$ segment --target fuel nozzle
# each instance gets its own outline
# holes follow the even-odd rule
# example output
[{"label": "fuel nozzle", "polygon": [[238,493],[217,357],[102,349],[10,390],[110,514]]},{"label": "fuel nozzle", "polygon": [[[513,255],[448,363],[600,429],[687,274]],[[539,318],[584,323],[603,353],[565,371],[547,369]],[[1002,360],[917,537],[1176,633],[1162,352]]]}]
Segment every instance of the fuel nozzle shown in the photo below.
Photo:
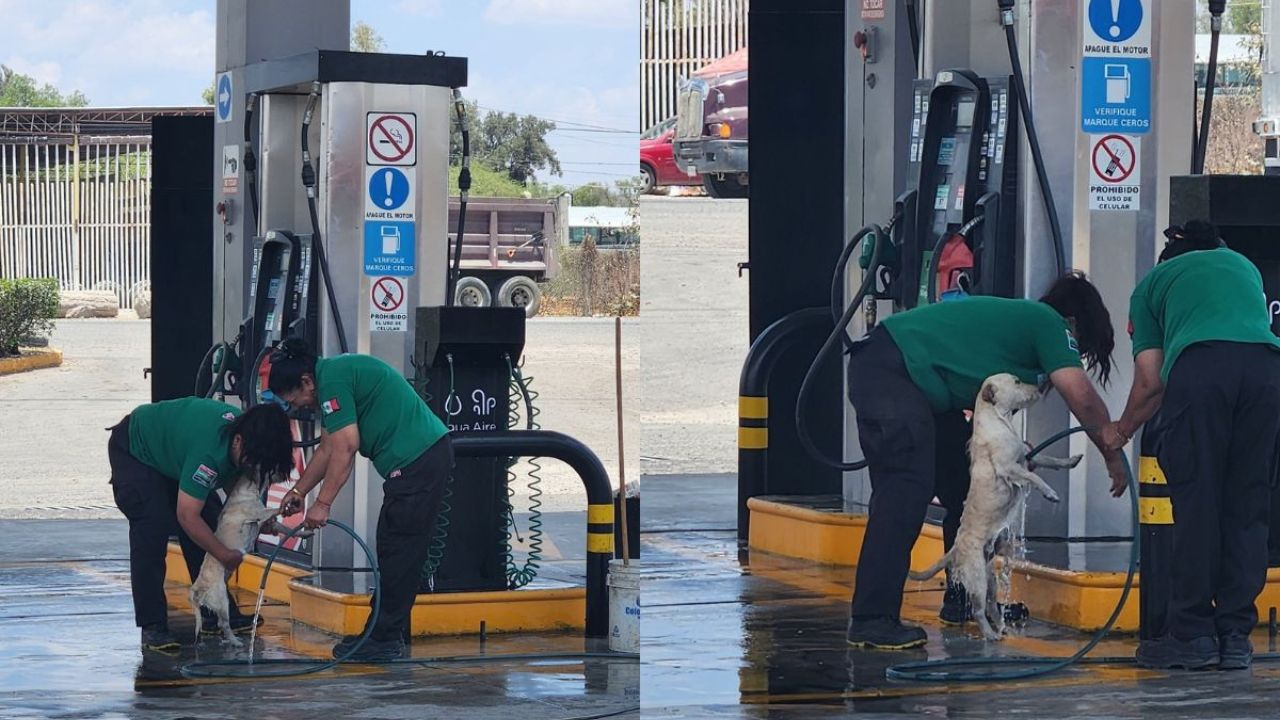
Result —
[{"label": "fuel nozzle", "polygon": [[1000,16],[1000,24],[1003,26],[1012,26],[1014,23],[1014,9],[1016,4],[1016,0],[997,0]]}]

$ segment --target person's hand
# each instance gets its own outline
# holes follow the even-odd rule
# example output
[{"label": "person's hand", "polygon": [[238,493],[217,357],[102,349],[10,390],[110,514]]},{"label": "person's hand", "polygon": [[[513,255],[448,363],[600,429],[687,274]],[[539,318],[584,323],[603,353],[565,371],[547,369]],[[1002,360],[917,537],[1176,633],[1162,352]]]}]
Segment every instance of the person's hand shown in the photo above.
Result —
[{"label": "person's hand", "polygon": [[304,523],[307,528],[312,529],[323,527],[327,524],[330,512],[330,508],[327,503],[317,502],[307,510]]},{"label": "person's hand", "polygon": [[280,507],[280,516],[284,517],[288,517],[300,511],[303,501],[302,495],[295,489],[291,489],[285,496]]},{"label": "person's hand", "polygon": [[228,574],[234,572],[242,562],[244,556],[243,552],[233,549],[225,548],[216,558],[219,563],[223,565],[225,570]]},{"label": "person's hand", "polygon": [[1130,438],[1122,432],[1118,421],[1114,421],[1104,426],[1101,434],[1104,447],[1109,451],[1117,451],[1121,449],[1128,443]]},{"label": "person's hand", "polygon": [[1123,495],[1129,483],[1129,467],[1125,457],[1119,450],[1109,454],[1106,458],[1107,471],[1112,481],[1111,490],[1112,496],[1118,498]]}]

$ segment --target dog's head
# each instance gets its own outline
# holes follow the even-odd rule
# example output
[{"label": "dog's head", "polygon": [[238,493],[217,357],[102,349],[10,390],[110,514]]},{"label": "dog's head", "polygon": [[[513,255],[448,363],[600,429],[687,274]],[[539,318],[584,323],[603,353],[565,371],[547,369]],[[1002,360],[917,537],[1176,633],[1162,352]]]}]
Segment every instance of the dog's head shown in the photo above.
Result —
[{"label": "dog's head", "polygon": [[978,396],[978,403],[991,405],[1004,412],[1011,412],[1028,407],[1036,402],[1040,396],[1039,390],[1036,386],[1019,381],[1014,375],[1006,373],[1001,373],[989,377],[983,384]]}]

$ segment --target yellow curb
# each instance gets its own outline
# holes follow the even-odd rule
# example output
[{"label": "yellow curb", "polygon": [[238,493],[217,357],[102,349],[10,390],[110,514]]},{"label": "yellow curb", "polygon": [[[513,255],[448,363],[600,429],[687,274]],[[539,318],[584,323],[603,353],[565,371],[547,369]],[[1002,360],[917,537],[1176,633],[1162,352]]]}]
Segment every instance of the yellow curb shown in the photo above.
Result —
[{"label": "yellow curb", "polygon": [[59,366],[62,364],[62,352],[55,349],[25,349],[23,355],[11,358],[0,358],[0,376]]}]

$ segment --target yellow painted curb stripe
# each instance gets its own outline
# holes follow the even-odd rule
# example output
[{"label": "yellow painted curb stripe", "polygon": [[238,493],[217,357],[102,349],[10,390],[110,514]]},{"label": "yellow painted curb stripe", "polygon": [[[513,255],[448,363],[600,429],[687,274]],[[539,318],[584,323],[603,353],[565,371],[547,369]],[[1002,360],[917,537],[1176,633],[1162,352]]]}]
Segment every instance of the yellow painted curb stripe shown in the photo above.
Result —
[{"label": "yellow painted curb stripe", "polygon": [[768,397],[740,396],[739,401],[739,417],[746,419],[768,419]]},{"label": "yellow painted curb stripe", "polygon": [[56,349],[34,351],[30,354],[17,357],[0,359],[0,375],[6,375],[59,366],[62,364],[62,353]]},{"label": "yellow painted curb stripe", "polygon": [[615,551],[613,542],[614,538],[612,533],[588,533],[587,544],[587,551],[591,553],[606,553],[611,554]]},{"label": "yellow painted curb stripe", "polygon": [[756,450],[767,449],[768,445],[768,432],[767,428],[760,428],[740,427],[738,430],[738,443],[739,449]]},{"label": "yellow painted curb stripe", "polygon": [[1139,464],[1139,484],[1164,485],[1168,484],[1166,478],[1155,457],[1141,456]]},{"label": "yellow painted curb stripe", "polygon": [[1166,497],[1139,497],[1140,520],[1141,524],[1158,524],[1173,525],[1174,521],[1171,499]]}]

